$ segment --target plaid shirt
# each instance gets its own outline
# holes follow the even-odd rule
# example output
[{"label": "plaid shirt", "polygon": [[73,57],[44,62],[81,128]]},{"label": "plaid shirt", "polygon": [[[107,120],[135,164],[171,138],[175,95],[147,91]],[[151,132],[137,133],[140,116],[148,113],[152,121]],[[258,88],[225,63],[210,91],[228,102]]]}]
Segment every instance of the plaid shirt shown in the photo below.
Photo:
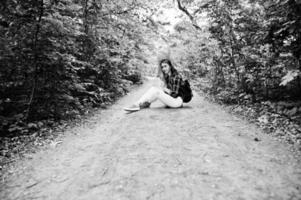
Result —
[{"label": "plaid shirt", "polygon": [[179,96],[180,96],[179,91],[180,87],[182,83],[182,78],[179,74],[175,74],[171,76],[165,76],[166,84],[167,84],[167,88],[171,90],[171,94],[170,95],[175,98]]}]

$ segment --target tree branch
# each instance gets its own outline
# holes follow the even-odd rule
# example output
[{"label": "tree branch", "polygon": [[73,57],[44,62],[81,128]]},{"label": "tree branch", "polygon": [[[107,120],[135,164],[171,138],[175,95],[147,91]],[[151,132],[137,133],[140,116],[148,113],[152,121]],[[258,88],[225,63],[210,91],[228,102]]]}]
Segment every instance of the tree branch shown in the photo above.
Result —
[{"label": "tree branch", "polygon": [[199,8],[194,11],[193,14],[194,15],[195,15],[201,12],[202,10],[207,9],[211,6],[210,5],[214,3],[214,0],[209,0],[211,1],[208,1],[202,5],[200,6],[199,7]]},{"label": "tree branch", "polygon": [[[117,11],[113,10],[109,10],[108,12],[103,14],[102,17],[109,15],[119,15],[126,14],[137,8],[139,5],[135,0],[134,3],[131,5],[129,5],[129,8],[122,10]],[[117,5],[116,3],[115,5]]]},{"label": "tree branch", "polygon": [[200,30],[201,29],[197,24],[195,21],[194,17],[190,14],[188,10],[183,6],[182,5],[180,0],[177,0],[177,5],[179,9],[180,10],[186,14],[189,18],[195,28]]}]

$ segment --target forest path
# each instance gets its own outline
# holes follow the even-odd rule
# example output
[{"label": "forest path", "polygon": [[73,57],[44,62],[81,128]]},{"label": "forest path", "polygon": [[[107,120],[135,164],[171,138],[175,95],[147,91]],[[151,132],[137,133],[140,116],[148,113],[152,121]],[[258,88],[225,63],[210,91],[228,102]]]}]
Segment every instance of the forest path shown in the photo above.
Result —
[{"label": "forest path", "polygon": [[95,126],[80,126],[68,131],[61,139],[62,143],[28,156],[22,161],[18,162],[13,174],[8,174],[1,184],[0,199],[40,199],[69,200],[85,199],[90,200],[97,199],[110,200],[125,199],[138,200],[151,199],[182,200],[219,199],[244,200],[287,199],[294,200],[301,199],[301,172],[300,163],[289,150],[288,146],[275,140],[259,131],[256,127],[223,111],[220,106],[209,103],[200,96],[196,94],[191,102],[180,109],[166,109],[159,103],[154,104],[150,109],[145,109],[128,115],[121,109],[135,100],[149,85],[158,84],[154,81],[148,81],[106,110],[102,110],[91,117],[91,121],[96,122]]}]

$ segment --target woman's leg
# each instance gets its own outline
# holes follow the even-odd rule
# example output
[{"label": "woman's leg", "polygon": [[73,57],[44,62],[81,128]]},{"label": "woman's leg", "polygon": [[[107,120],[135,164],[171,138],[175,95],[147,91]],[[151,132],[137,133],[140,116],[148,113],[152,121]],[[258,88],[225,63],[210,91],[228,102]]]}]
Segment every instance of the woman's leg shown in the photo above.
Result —
[{"label": "woman's leg", "polygon": [[159,100],[164,104],[170,107],[175,108],[181,107],[183,103],[183,101],[180,97],[174,98],[167,94],[161,89],[156,87],[152,87],[135,103],[138,105],[142,103],[148,102],[151,103],[157,100]]}]

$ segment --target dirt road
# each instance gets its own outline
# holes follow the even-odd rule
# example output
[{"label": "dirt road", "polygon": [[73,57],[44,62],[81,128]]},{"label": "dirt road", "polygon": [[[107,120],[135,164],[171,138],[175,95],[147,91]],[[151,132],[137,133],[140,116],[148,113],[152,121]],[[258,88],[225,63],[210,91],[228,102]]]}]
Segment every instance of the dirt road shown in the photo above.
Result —
[{"label": "dirt road", "polygon": [[122,109],[140,95],[153,82],[149,82],[130,93],[107,110],[100,111],[90,120],[96,124],[92,126],[83,125],[67,131],[64,137],[57,139],[63,141],[32,155],[28,155],[24,160],[18,162],[13,174],[6,174],[1,184],[0,200],[16,199],[91,200],[95,199],[106,200],[152,200],[156,199],[173,200],[222,200],[226,199],[237,200],[263,200],[267,199],[276,200],[281,199],[294,200],[301,199],[301,165],[297,158],[293,157],[288,147],[269,136],[262,133],[256,127],[225,112],[219,106],[209,103],[195,93],[194,99],[182,109],[166,109],[159,103],[154,104],[151,108],[127,115]]}]

